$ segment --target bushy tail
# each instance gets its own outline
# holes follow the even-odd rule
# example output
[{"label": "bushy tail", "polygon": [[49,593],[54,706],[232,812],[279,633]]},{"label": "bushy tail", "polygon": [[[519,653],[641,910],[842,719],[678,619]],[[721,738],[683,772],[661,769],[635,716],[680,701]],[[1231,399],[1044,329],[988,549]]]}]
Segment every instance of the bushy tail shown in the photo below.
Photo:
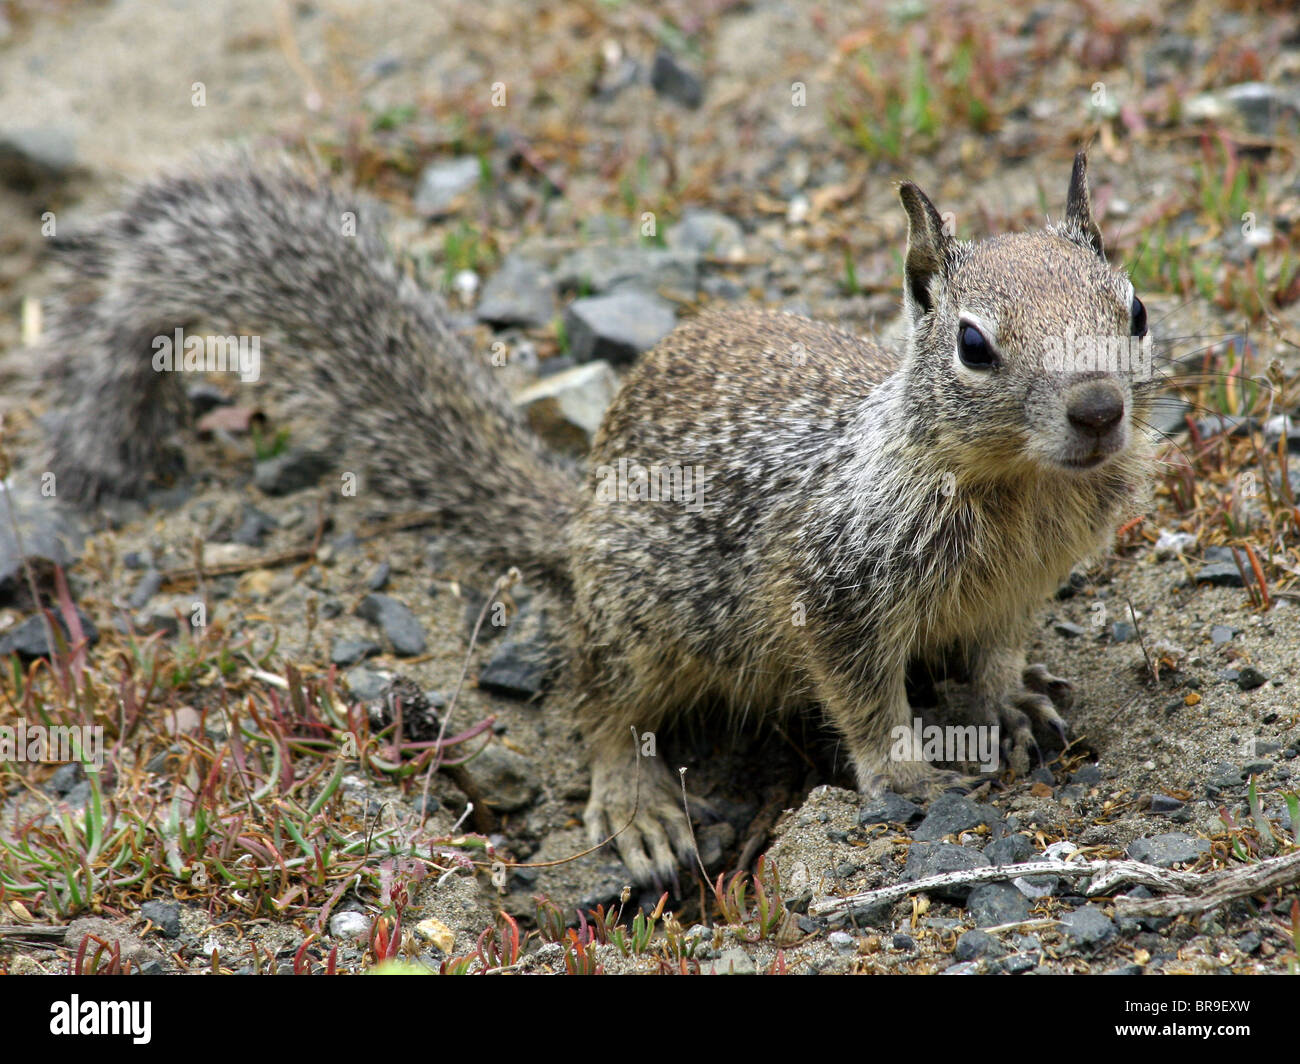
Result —
[{"label": "bushy tail", "polygon": [[53,309],[46,344],[56,361],[56,434],[52,464],[59,494],[87,504],[108,496],[137,495],[175,459],[169,445],[186,408],[180,374],[155,370],[156,339],[200,321],[220,335],[242,329],[275,338],[269,373],[291,372],[290,385],[315,400],[341,440],[340,469],[348,458],[360,463],[363,487],[439,513],[486,564],[514,565],[551,583],[568,583],[564,530],[576,504],[577,478],[535,440],[488,369],[453,334],[435,300],[400,272],[382,240],[377,210],[282,162],[256,163],[241,155],[204,167],[201,173],[162,177],[139,188],[124,208],[61,248],[72,276]]}]

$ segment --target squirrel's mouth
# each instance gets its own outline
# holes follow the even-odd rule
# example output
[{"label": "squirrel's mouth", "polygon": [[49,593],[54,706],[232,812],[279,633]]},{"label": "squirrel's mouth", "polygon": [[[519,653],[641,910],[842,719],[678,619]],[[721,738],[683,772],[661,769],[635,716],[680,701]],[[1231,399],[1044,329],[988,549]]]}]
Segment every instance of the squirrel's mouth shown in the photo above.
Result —
[{"label": "squirrel's mouth", "polygon": [[1079,448],[1058,457],[1058,464],[1066,469],[1076,471],[1089,471],[1104,464],[1124,449],[1122,443],[1116,442],[1096,442],[1088,449]]},{"label": "squirrel's mouth", "polygon": [[1122,421],[1104,433],[1074,432],[1068,434],[1054,457],[1056,464],[1067,470],[1083,472],[1095,469],[1126,450],[1130,441],[1130,435]]},{"label": "squirrel's mouth", "polygon": [[1079,470],[1087,470],[1095,468],[1105,462],[1113,452],[1105,451],[1097,451],[1086,456],[1080,457],[1070,457],[1063,459],[1061,464],[1068,469]]}]

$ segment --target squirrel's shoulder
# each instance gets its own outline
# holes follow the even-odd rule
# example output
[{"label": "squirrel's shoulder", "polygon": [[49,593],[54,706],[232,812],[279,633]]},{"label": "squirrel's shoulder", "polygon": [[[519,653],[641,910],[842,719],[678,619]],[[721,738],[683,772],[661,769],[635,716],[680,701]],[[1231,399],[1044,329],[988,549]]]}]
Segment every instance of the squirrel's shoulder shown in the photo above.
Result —
[{"label": "squirrel's shoulder", "polygon": [[741,377],[754,389],[779,395],[816,388],[822,380],[839,390],[864,394],[899,368],[899,357],[868,338],[798,315],[764,308],[743,306],[707,310],[683,323],[640,360],[636,373],[658,379],[689,377],[705,388],[712,381],[722,385]]}]

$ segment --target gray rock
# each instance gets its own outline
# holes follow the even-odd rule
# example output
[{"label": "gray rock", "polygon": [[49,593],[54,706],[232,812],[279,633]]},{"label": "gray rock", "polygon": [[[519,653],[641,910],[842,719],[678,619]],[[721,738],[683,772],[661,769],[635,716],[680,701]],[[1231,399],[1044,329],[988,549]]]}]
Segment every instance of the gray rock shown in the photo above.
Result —
[{"label": "gray rock", "polygon": [[1021,863],[1038,858],[1037,852],[1031,840],[1022,834],[1014,833],[1005,836],[986,845],[983,851],[993,864],[1000,865]]},{"label": "gray rock", "polygon": [[92,796],[92,790],[89,780],[84,780],[74,786],[62,796],[61,801],[73,810],[81,810],[87,806]]},{"label": "gray rock", "polygon": [[1073,773],[1071,777],[1071,782],[1079,784],[1090,785],[1100,783],[1102,778],[1100,768],[1095,764],[1089,763],[1082,766]]},{"label": "gray rock", "polygon": [[379,564],[367,579],[366,584],[367,588],[372,591],[382,591],[388,584],[391,574],[391,564],[386,561]]},{"label": "gray rock", "polygon": [[145,763],[146,772],[156,775],[170,775],[175,773],[181,768],[186,749],[178,744],[172,744],[157,753]]},{"label": "gray rock", "polygon": [[530,700],[537,698],[544,692],[547,679],[557,664],[555,648],[548,632],[545,613],[530,607],[521,610],[512,623],[507,637],[494,652],[479,674],[478,686],[482,689],[515,698]]},{"label": "gray rock", "polygon": [[985,824],[994,824],[1001,820],[995,811],[958,794],[944,793],[931,802],[926,817],[912,834],[915,841],[930,842]]},{"label": "gray rock", "polygon": [[698,253],[688,249],[611,245],[596,245],[580,249],[566,257],[557,268],[556,278],[561,288],[585,294],[607,294],[616,290],[655,292],[663,290],[693,298],[698,288]]},{"label": "gray rock", "polygon": [[186,397],[189,404],[192,417],[197,419],[216,408],[231,405],[232,400],[224,391],[215,385],[205,382],[198,382],[186,387]]},{"label": "gray rock", "polygon": [[556,284],[541,267],[518,256],[507,256],[499,269],[486,283],[476,313],[478,320],[497,326],[540,326],[549,323],[555,315],[556,295]]},{"label": "gray rock", "polygon": [[1056,894],[1060,888],[1060,878],[1054,875],[1045,874],[1033,876],[1018,877],[1013,881],[1013,885],[1022,895],[1032,900],[1038,900]]},{"label": "gray rock", "polygon": [[587,871],[583,881],[588,888],[579,898],[576,907],[585,913],[600,904],[608,903],[619,898],[624,887],[632,883],[633,879],[627,867],[616,859],[607,859]]},{"label": "gray rock", "polygon": [[333,464],[325,455],[305,450],[291,449],[281,454],[255,462],[254,481],[259,490],[270,496],[281,496],[302,489],[316,486],[322,476],[331,470]]},{"label": "gray rock", "polygon": [[[47,631],[44,621],[39,614],[33,614],[5,632],[0,638],[0,659],[16,653],[24,662],[51,655],[51,649],[48,644]],[[91,647],[100,640],[97,628],[78,606],[74,606],[83,634]],[[71,646],[71,637],[62,615],[55,610],[56,626]]]},{"label": "gray rock", "polygon": [[[1241,417],[1217,414],[1209,417],[1197,419],[1196,424],[1199,435],[1205,439],[1221,436],[1233,438],[1246,438],[1260,426],[1254,417]],[[1227,547],[1209,547],[1204,552],[1205,560],[1232,560],[1232,550]]]},{"label": "gray rock", "polygon": [[333,642],[330,653],[330,659],[332,663],[342,668],[347,668],[357,664],[365,659],[382,653],[382,646],[374,641],[361,639],[343,639]]},{"label": "gray rock", "polygon": [[968,962],[987,957],[997,957],[1006,953],[1005,947],[993,936],[982,930],[973,930],[965,933],[958,939],[953,957],[959,962]]},{"label": "gray rock", "polygon": [[565,315],[566,332],[573,357],[582,363],[600,359],[616,364],[632,362],[642,352],[652,347],[676,326],[676,314],[670,305],[655,297],[632,291],[620,291],[607,295],[575,300],[567,309]]},{"label": "gray rock", "polygon": [[652,86],[657,94],[691,109],[699,108],[703,100],[703,87],[698,77],[686,68],[667,49],[660,49],[656,54],[652,66],[650,80]]},{"label": "gray rock", "polygon": [[640,63],[628,56],[623,56],[612,66],[603,71],[596,87],[598,98],[607,102],[615,98],[618,94],[638,81],[642,72]]},{"label": "gray rock", "polygon": [[494,740],[466,766],[470,773],[482,790],[486,803],[494,809],[503,812],[515,812],[531,805],[541,790],[539,776],[532,760]]},{"label": "gray rock", "polygon": [[[905,868],[901,880],[905,882],[914,882],[934,875],[988,866],[992,863],[979,851],[954,844],[918,842],[910,847]],[[939,889],[934,892],[937,896],[961,904],[965,903],[972,889],[970,885],[961,884]]]},{"label": "gray rock", "polygon": [[1269,677],[1253,666],[1246,665],[1239,668],[1236,683],[1242,691],[1254,690],[1268,682]]},{"label": "gray rock", "polygon": [[1060,621],[1053,626],[1055,631],[1059,634],[1067,638],[1075,638],[1087,635],[1087,629],[1077,624],[1067,621]]},{"label": "gray rock", "polygon": [[738,947],[734,947],[722,951],[718,958],[701,966],[702,974],[711,975],[751,975],[756,974],[756,968],[754,962],[744,950]]},{"label": "gray rock", "polygon": [[67,131],[54,126],[35,127],[0,130],[0,182],[19,191],[28,192],[65,181],[75,173],[78,165],[75,138]]},{"label": "gray rock", "polygon": [[1214,586],[1235,587],[1244,587],[1240,570],[1234,561],[1219,561],[1205,565],[1196,572],[1194,579],[1194,583],[1208,583]]},{"label": "gray rock", "polygon": [[594,361],[547,376],[514,396],[514,404],[523,409],[533,430],[551,445],[568,453],[581,454],[587,451],[608,407],[619,387],[618,379],[606,361]]},{"label": "gray rock", "polygon": [[1165,868],[1197,860],[1203,854],[1209,852],[1211,845],[1208,840],[1195,838],[1183,833],[1169,833],[1154,837],[1134,840],[1127,848],[1128,856],[1135,860]]},{"label": "gray rock", "polygon": [[231,542],[252,547],[259,546],[267,533],[278,527],[276,519],[257,508],[247,504],[243,510],[241,523],[231,536]]},{"label": "gray rock", "polygon": [[1084,948],[1096,948],[1106,943],[1118,933],[1116,925],[1099,909],[1091,904],[1066,914],[1062,918],[1063,928],[1067,937],[1074,945]]},{"label": "gray rock", "polygon": [[146,634],[160,632],[168,638],[174,638],[184,629],[191,632],[194,628],[195,612],[195,599],[193,594],[177,593],[153,597],[147,606],[133,616],[132,622],[137,632]]},{"label": "gray rock", "polygon": [[365,596],[355,611],[358,616],[379,626],[397,654],[401,656],[416,656],[424,653],[427,645],[424,629],[409,608],[396,599],[386,595],[372,593]]},{"label": "gray rock", "polygon": [[703,208],[686,208],[678,224],[670,228],[667,235],[668,246],[719,258],[729,258],[744,255],[743,232],[739,224],[731,218],[719,212]]},{"label": "gray rock", "polygon": [[1211,640],[1214,645],[1220,645],[1228,643],[1236,636],[1237,630],[1231,626],[1225,625],[1217,625],[1212,627],[1211,632]]},{"label": "gray rock", "polygon": [[78,762],[70,762],[57,768],[44,787],[48,792],[58,796],[65,795],[86,778],[83,766]]},{"label": "gray rock", "polygon": [[149,964],[163,965],[164,958],[151,945],[147,944],[137,935],[125,929],[125,920],[113,921],[100,917],[80,917],[67,925],[63,938],[63,945],[74,951],[78,949],[86,935],[93,935],[103,941],[118,947],[123,960],[140,967]]},{"label": "gray rock", "polygon": [[735,842],[735,829],[724,820],[717,823],[704,825],[695,830],[700,860],[706,868],[712,870],[720,868],[728,850]]},{"label": "gray rock", "polygon": [[826,926],[831,929],[849,927],[859,930],[868,927],[884,930],[889,926],[892,904],[886,901],[875,901],[853,905],[840,912],[835,913],[826,919]]},{"label": "gray rock", "polygon": [[333,554],[342,555],[355,553],[360,549],[361,541],[358,535],[350,530],[332,538],[327,545]]},{"label": "gray rock", "polygon": [[23,492],[15,501],[16,519],[25,554],[19,553],[13,534],[10,513],[11,493],[0,491],[0,603],[22,602],[29,605],[24,560],[29,564],[40,588],[52,587],[52,576],[55,565],[66,569],[79,559],[84,541],[84,532],[77,517],[68,507],[60,505],[56,499]]},{"label": "gray rock", "polygon": [[1152,794],[1150,812],[1158,814],[1175,812],[1183,807],[1185,803],[1180,800],[1164,794]]},{"label": "gray rock", "polygon": [[1198,95],[1187,101],[1186,112],[1189,117],[1197,119],[1220,120],[1230,117],[1235,118],[1250,134],[1261,137],[1271,137],[1277,135],[1294,135],[1300,131],[1300,92],[1287,86],[1260,82],[1248,82],[1235,85],[1219,91]]},{"label": "gray rock", "polygon": [[129,596],[127,602],[129,607],[132,611],[143,609],[149,602],[161,589],[163,582],[163,575],[157,569],[149,569],[143,575]]},{"label": "gray rock", "polygon": [[1110,631],[1112,640],[1117,643],[1130,641],[1135,636],[1135,631],[1132,625],[1127,622],[1115,622],[1111,627]]},{"label": "gray rock", "polygon": [[402,69],[402,61],[400,57],[390,54],[386,54],[377,57],[366,64],[364,68],[365,77],[379,80],[391,76]]},{"label": "gray rock", "polygon": [[856,940],[854,936],[844,931],[835,931],[828,934],[828,942],[835,949],[840,952],[853,952],[856,948]]},{"label": "gray rock", "polygon": [[329,921],[329,931],[331,936],[338,939],[361,942],[368,938],[370,931],[370,920],[362,912],[344,911],[333,914]]},{"label": "gray rock", "polygon": [[994,926],[1026,920],[1029,916],[1029,905],[1023,894],[1013,884],[1002,882],[978,884],[971,891],[967,900],[967,911],[978,927]]},{"label": "gray rock", "polygon": [[922,807],[892,792],[885,792],[877,798],[869,799],[859,812],[858,823],[863,825],[896,823],[906,825],[919,821],[924,815]]},{"label": "gray rock", "polygon": [[1192,406],[1180,398],[1170,396],[1156,397],[1152,405],[1152,410],[1149,422],[1154,429],[1162,434],[1171,436],[1187,430],[1186,415],[1193,412]]},{"label": "gray rock", "polygon": [[1222,762],[1212,766],[1209,777],[1209,782],[1213,785],[1220,788],[1231,788],[1240,786],[1244,781],[1244,777],[1240,768],[1230,763]]},{"label": "gray rock", "polygon": [[468,156],[430,164],[421,172],[413,198],[415,208],[426,216],[435,217],[448,213],[460,199],[476,187],[482,177],[482,167],[478,158]]},{"label": "gray rock", "polygon": [[179,905],[173,901],[148,901],[140,906],[140,915],[154,924],[166,938],[173,939],[178,938],[181,932]]},{"label": "gray rock", "polygon": [[1293,453],[1300,452],[1300,419],[1285,415],[1276,415],[1265,422],[1264,426],[1265,442],[1271,448],[1275,448],[1278,442],[1285,437],[1287,450]]},{"label": "gray rock", "polygon": [[1196,544],[1196,536],[1189,533],[1161,530],[1153,549],[1156,560],[1164,560],[1185,554]]}]

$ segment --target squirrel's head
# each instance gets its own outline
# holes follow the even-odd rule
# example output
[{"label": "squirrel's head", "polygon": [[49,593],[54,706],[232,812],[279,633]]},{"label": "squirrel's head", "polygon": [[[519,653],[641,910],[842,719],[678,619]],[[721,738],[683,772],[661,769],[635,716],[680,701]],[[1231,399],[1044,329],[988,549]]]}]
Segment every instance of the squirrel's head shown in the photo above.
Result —
[{"label": "squirrel's head", "polygon": [[927,415],[918,418],[916,431],[943,445],[944,457],[963,469],[1001,476],[1032,465],[1040,472],[1086,475],[1116,463],[1138,446],[1139,430],[1133,418],[1145,416],[1152,373],[1146,312],[1126,274],[1106,263],[1100,231],[1091,214],[1085,154],[1076,155],[1063,220],[1042,230],[970,243],[957,240],[927,196],[912,182],[900,186],[900,197],[910,220],[905,270],[905,307],[911,323],[905,371],[909,395]]}]

